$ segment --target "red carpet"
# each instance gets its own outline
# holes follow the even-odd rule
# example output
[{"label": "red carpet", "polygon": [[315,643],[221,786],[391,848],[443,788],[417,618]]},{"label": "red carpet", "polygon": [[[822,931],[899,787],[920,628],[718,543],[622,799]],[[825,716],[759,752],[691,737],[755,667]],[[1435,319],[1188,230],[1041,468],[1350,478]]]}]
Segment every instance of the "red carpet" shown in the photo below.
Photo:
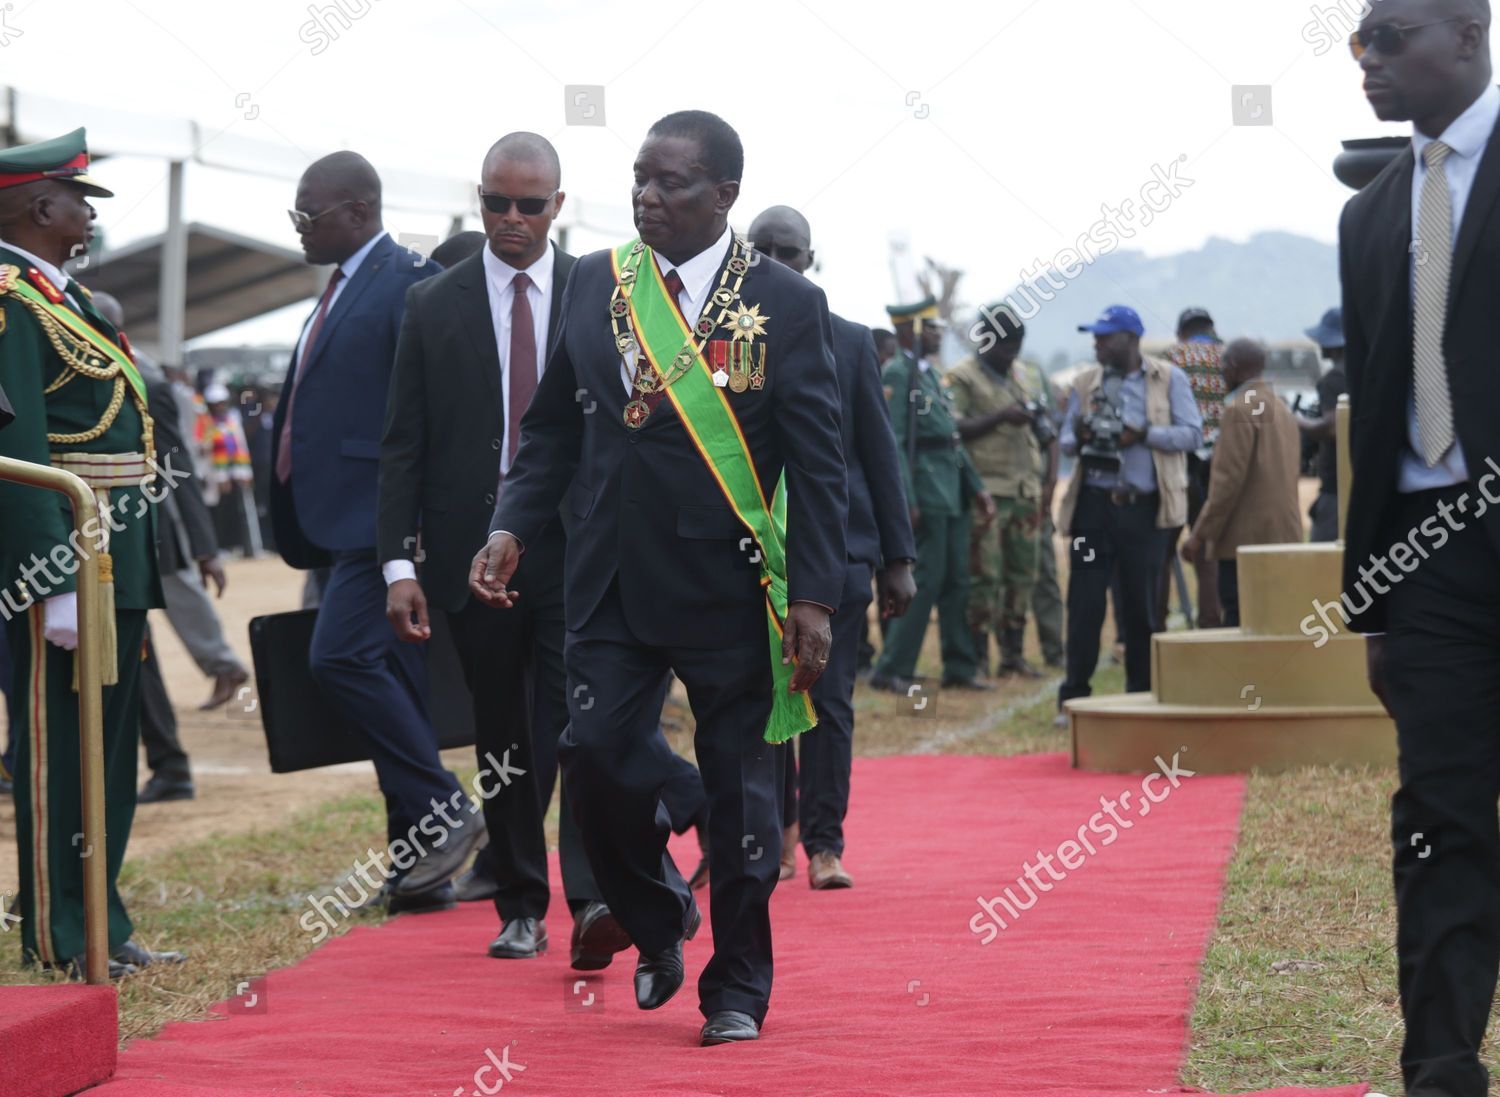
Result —
[{"label": "red carpet", "polygon": [[0,1095],[7,1097],[45,1097],[78,1091],[111,1077],[116,1068],[118,1031],[115,987],[105,986],[53,985],[0,987]]},{"label": "red carpet", "polygon": [[[518,1095],[898,1097],[1043,1094],[1049,1097],[1127,1097],[1186,1092],[1175,1080],[1186,1048],[1188,1014],[1244,798],[1240,778],[1190,777],[1142,816],[1139,778],[1078,773],[1057,755],[1014,759],[947,757],[857,759],[847,861],[858,885],[847,892],[811,893],[803,875],[780,888],[774,903],[777,969],[771,1012],[759,1044],[700,1049],[694,979],[708,956],[707,932],[688,946],[689,983],[670,1005],[650,1015],[634,1008],[630,952],[576,996],[566,947],[569,922],[560,898],[554,898],[551,953],[534,962],[489,960],[483,950],[498,927],[488,903],[354,931],[266,981],[265,1012],[176,1025],[124,1051],[116,1080],[89,1093],[101,1097],[460,1097],[501,1092]],[[1006,885],[1025,904],[1017,879],[1039,850],[1062,858],[1052,878],[1037,865],[1045,893],[986,946],[971,928],[979,896],[996,897]],[[1101,813],[1101,795],[1116,801],[1126,830]],[[1364,1085],[1319,1092],[1360,1097]],[[509,1081],[491,1063],[508,1063]],[[1094,854],[1077,844],[1081,829]]]}]

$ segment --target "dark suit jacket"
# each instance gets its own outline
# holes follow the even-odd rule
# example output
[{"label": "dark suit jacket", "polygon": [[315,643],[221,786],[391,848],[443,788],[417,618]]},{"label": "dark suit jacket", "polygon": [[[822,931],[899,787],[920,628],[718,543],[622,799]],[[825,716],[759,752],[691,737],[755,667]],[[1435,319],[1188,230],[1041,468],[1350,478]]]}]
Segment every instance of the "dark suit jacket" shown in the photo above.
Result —
[{"label": "dark suit jacket", "polygon": [[157,463],[161,470],[156,490],[164,495],[157,509],[157,546],[159,563],[163,576],[187,568],[197,560],[217,555],[218,547],[211,516],[201,494],[201,487],[192,471],[192,456],[182,436],[178,404],[170,382],[164,378],[147,376],[148,409],[154,422],[154,437]]},{"label": "dark suit jacket", "polygon": [[378,465],[389,384],[407,288],[439,272],[439,266],[398,245],[387,234],[374,247],[337,298],[305,363],[294,361],[273,422],[271,469],[275,469],[287,410],[295,404],[292,429],[293,475],[286,485],[273,476],[270,487],[271,512],[279,553],[295,568],[326,566],[331,551],[375,550]]},{"label": "dark suit jacket", "polygon": [[[753,550],[741,547],[746,533],[691,441],[670,400],[664,400],[637,431],[623,423],[626,394],[608,312],[614,279],[607,251],[580,258],[568,283],[561,341],[522,424],[522,444],[490,528],[508,530],[530,547],[564,495],[573,520],[566,558],[567,627],[584,627],[618,572],[621,601],[633,635],[648,645],[713,649],[741,644],[765,628],[764,600]],[[810,281],[775,262],[753,265],[742,283],[741,298],[768,316],[764,389],[725,394],[742,430],[768,500],[784,469],[788,488],[787,545],[790,599],[838,606],[846,569],[844,534],[847,488],[839,432],[839,394],[826,299]]]},{"label": "dark suit jacket", "polygon": [[7,398],[3,388],[0,388],[0,428],[3,428],[13,421],[14,417],[14,412]]},{"label": "dark suit jacket", "polygon": [[[1357,632],[1384,631],[1386,602],[1357,572],[1411,531],[1394,529],[1399,464],[1407,445],[1406,408],[1413,376],[1413,331],[1410,275],[1412,228],[1411,191],[1415,158],[1406,150],[1346,205],[1339,226],[1347,375],[1351,406],[1351,455],[1354,474],[1346,522],[1343,587],[1356,607],[1365,600],[1355,587],[1374,598],[1370,609],[1354,616],[1350,626]],[[1460,228],[1451,271],[1444,348],[1456,432],[1473,482],[1488,473],[1485,458],[1500,453],[1500,374],[1494,367],[1492,333],[1496,285],[1500,283],[1500,141],[1498,129],[1490,138],[1481,160]],[[1500,508],[1490,507],[1481,520],[1493,542],[1500,546]]]},{"label": "dark suit jacket", "polygon": [[[504,392],[482,253],[477,253],[436,277],[410,287],[393,373],[380,456],[378,552],[379,560],[414,559],[415,537],[420,524],[423,558],[421,577],[431,605],[454,613],[468,600],[467,576],[472,558],[485,541],[495,504],[508,394]],[[561,301],[574,258],[558,249],[555,254],[546,352],[550,355],[562,323]],[[551,528],[537,547],[539,556],[551,556],[560,569],[563,550],[560,528]]]},{"label": "dark suit jacket", "polygon": [[849,505],[846,536],[848,560],[879,567],[887,560],[916,557],[915,545],[896,445],[870,329],[832,314],[833,345],[841,396],[841,440],[847,468]]}]

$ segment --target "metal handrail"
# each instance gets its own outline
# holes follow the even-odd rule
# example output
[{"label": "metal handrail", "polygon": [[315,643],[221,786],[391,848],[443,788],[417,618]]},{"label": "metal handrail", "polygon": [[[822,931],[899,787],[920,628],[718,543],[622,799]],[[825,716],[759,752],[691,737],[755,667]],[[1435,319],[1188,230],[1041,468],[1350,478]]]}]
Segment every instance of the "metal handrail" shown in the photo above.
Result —
[{"label": "metal handrail", "polygon": [[[77,575],[78,643],[77,649],[83,833],[86,982],[93,984],[108,983],[107,869],[103,735],[101,598],[99,557],[83,539],[84,528],[99,529],[98,503],[92,489],[77,474],[30,462],[0,456],[0,480],[58,492],[69,498],[81,550]],[[44,653],[33,653],[33,658],[42,658]]]}]

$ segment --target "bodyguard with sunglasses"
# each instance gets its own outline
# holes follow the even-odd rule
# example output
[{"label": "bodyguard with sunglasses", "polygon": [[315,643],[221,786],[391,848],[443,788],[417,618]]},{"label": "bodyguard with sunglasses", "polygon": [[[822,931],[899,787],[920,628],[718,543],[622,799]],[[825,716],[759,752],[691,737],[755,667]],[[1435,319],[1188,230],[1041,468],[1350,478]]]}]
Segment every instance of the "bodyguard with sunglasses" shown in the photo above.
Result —
[{"label": "bodyguard with sunglasses", "polygon": [[[1500,509],[1479,502],[1500,461],[1500,389],[1494,358],[1494,303],[1500,280],[1500,90],[1494,86],[1489,46],[1490,6],[1481,0],[1382,0],[1361,24],[1350,45],[1363,73],[1366,96],[1379,119],[1413,122],[1412,146],[1346,205],[1339,228],[1346,366],[1352,409],[1353,479],[1347,514],[1344,583],[1354,631],[1366,633],[1370,684],[1397,724],[1400,784],[1392,802],[1399,986],[1406,1031],[1401,1063],[1410,1097],[1483,1097],[1488,1075],[1479,1058],[1500,963]],[[1387,559],[1402,570],[1397,582],[1371,581]]]},{"label": "bodyguard with sunglasses", "polygon": [[[421,896],[392,897],[391,912],[452,906],[450,879],[482,832],[455,777],[443,768],[426,706],[423,649],[398,643],[385,623],[385,587],[376,553],[376,509],[379,448],[391,371],[407,288],[438,272],[438,267],[396,244],[382,228],[380,179],[366,159],[346,150],[315,161],[301,178],[291,216],[308,263],[335,267],[323,294],[303,326],[273,422],[271,508],[278,550],[293,568],[331,567],[311,641],[310,670],[330,700],[365,738],[386,803],[389,839],[404,838],[425,821],[423,855],[407,874],[430,882]],[[430,830],[438,803],[447,809],[442,840]]]}]

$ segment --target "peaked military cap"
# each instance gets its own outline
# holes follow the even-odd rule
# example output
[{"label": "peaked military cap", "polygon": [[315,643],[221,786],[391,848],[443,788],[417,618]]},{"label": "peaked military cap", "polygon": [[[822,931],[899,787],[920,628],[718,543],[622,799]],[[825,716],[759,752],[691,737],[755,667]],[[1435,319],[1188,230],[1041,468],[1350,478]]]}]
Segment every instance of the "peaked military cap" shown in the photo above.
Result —
[{"label": "peaked military cap", "polygon": [[89,196],[112,197],[113,193],[88,175],[89,159],[86,144],[86,130],[81,127],[65,135],[46,141],[12,147],[0,151],[0,190],[48,179],[54,179],[79,185]]},{"label": "peaked military cap", "polygon": [[928,321],[940,319],[937,300],[931,295],[912,304],[898,305],[888,305],[886,310],[893,323],[898,324],[908,323],[918,320]]}]

